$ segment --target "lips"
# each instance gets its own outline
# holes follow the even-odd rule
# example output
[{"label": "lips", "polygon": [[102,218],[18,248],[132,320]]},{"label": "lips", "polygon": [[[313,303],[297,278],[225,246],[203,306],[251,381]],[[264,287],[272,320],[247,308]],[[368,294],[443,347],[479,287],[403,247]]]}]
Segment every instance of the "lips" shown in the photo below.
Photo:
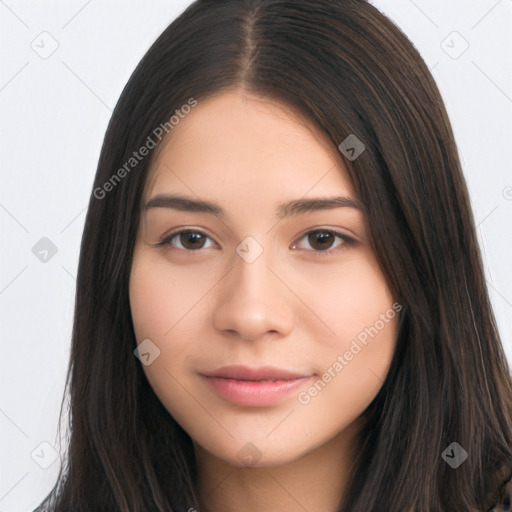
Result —
[{"label": "lips", "polygon": [[253,368],[239,365],[235,365],[231,366],[225,366],[210,373],[203,374],[208,377],[213,377],[246,381],[289,381],[311,376],[310,375],[273,367],[267,366],[257,368]]},{"label": "lips", "polygon": [[288,399],[291,394],[312,379],[313,375],[272,367],[266,367],[252,368],[244,366],[226,366],[209,373],[201,374],[212,390],[220,397],[236,405],[252,407],[267,407]]}]

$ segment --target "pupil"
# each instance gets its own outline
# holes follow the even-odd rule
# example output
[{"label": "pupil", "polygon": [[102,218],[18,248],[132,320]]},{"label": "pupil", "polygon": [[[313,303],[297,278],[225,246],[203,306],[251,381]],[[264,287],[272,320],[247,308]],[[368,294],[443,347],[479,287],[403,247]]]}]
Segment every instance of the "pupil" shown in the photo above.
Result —
[{"label": "pupil", "polygon": [[197,244],[198,240],[200,243],[202,237],[202,233],[191,232],[187,232],[183,234],[182,235],[182,241],[181,239],[182,244],[186,247],[187,243],[191,244],[193,249],[195,247],[201,246],[201,243]]},{"label": "pupil", "polygon": [[[310,241],[311,245],[313,248],[317,248],[321,250],[324,250],[330,246],[332,241],[328,239],[332,238],[332,234],[331,234],[327,232],[316,232],[310,235]],[[317,244],[320,243],[319,247],[315,247],[315,244]],[[311,241],[311,236],[313,239],[313,244]]]}]

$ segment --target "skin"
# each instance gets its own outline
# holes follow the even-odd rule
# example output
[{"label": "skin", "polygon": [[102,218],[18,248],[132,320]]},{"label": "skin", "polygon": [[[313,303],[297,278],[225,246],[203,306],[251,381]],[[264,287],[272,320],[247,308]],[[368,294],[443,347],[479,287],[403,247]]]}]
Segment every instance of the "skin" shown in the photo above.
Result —
[{"label": "skin", "polygon": [[[339,504],[357,447],[354,437],[362,426],[360,416],[379,391],[389,368],[395,344],[398,315],[388,320],[373,338],[336,373],[331,369],[365,328],[376,324],[395,302],[370,246],[367,222],[362,210],[347,207],[319,210],[276,220],[275,211],[279,203],[302,198],[341,196],[357,199],[341,159],[322,133],[284,105],[237,89],[200,102],[172,131],[155,156],[143,196],[144,204],[158,194],[171,193],[216,202],[227,211],[224,220],[205,212],[186,212],[164,207],[147,208],[141,217],[130,280],[130,304],[137,344],[148,338],[160,351],[158,358],[142,368],[160,401],[194,441],[203,509],[212,512],[300,511],[334,512]],[[201,374],[229,364],[241,364],[253,367],[271,365],[314,377],[272,406],[238,406],[218,395]],[[297,397],[330,368],[333,378],[307,403],[300,403]],[[264,251],[250,263],[235,251],[247,236],[253,237]],[[322,247],[307,233],[319,229],[339,231],[355,240],[352,245],[334,235]],[[180,235],[157,247],[160,238],[178,228],[199,230],[206,234],[196,242]],[[244,449],[254,456],[242,460],[240,452],[247,443],[253,443]]]}]

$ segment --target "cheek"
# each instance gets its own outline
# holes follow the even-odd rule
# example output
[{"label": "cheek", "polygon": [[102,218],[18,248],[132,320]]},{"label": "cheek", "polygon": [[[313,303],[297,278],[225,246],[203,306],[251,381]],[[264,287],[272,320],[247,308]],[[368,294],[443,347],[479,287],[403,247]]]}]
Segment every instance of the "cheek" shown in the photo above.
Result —
[{"label": "cheek", "polygon": [[157,280],[155,273],[148,267],[137,266],[132,272],[130,283],[130,303],[133,323],[137,341],[140,343],[143,339],[148,338],[153,339],[161,336],[163,332],[170,329],[172,320],[169,316],[169,311],[172,311],[172,304],[168,304],[169,298],[166,293],[167,286],[161,280]]},{"label": "cheek", "polygon": [[177,271],[171,271],[156,259],[146,257],[139,260],[135,257],[130,279],[130,303],[132,316],[136,337],[138,342],[145,338],[154,338],[158,340],[162,340],[169,336],[178,327],[182,320],[187,320],[187,315],[204,292],[197,287],[199,283],[195,282],[187,272]]},{"label": "cheek", "polygon": [[190,277],[186,272],[171,272],[158,261],[146,254],[139,258],[136,252],[131,273],[129,289],[131,314],[137,345],[148,338],[158,348],[159,354],[150,364],[141,366],[156,394],[173,416],[180,417],[180,411],[187,410],[186,395],[173,376],[179,373],[194,346],[190,340],[195,338],[191,325],[195,324],[193,317],[194,310],[193,306],[201,295],[201,291],[191,286]]},{"label": "cheek", "polygon": [[[337,402],[343,410],[361,413],[376,395],[384,382],[391,362],[395,346],[399,307],[393,308],[394,299],[375,259],[371,255],[347,261],[344,265],[327,269],[319,268],[315,277],[316,288],[304,285],[299,289],[310,290],[307,301],[329,329],[324,329],[325,335],[314,337],[315,341],[308,349],[314,356],[320,380],[301,397],[304,403],[315,400],[315,406],[323,418],[331,416],[335,422],[342,412],[333,414],[329,404]],[[323,398],[319,399],[313,398],[321,394]]]},{"label": "cheek", "polygon": [[[177,375],[190,366],[194,366],[197,355],[204,353],[204,338],[200,331],[207,313],[208,301],[206,295],[213,285],[204,275],[197,277],[197,270],[170,268],[169,262],[146,253],[138,257],[136,252],[131,273],[129,290],[131,312],[135,336],[138,344],[147,339],[151,340],[158,348],[160,354],[151,364],[142,366],[144,371],[152,383],[155,390],[166,389],[169,384],[170,374]],[[172,394],[167,389],[164,394]]]},{"label": "cheek", "polygon": [[380,316],[389,312],[395,317],[392,307],[394,300],[383,275],[374,259],[369,255],[359,255],[339,266],[318,266],[313,276],[311,272],[307,275],[307,280],[298,283],[297,289],[301,290],[301,298],[322,321],[324,325],[324,340],[330,344],[337,344],[341,349],[344,344],[348,343],[364,330],[379,321]]}]

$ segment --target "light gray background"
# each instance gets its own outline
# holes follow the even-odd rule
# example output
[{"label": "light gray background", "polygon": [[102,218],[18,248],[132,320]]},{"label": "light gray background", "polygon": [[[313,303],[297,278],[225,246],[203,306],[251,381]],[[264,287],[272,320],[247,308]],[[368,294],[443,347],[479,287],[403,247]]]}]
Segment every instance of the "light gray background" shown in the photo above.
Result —
[{"label": "light gray background", "polygon": [[[0,254],[1,361],[0,388],[0,512],[32,510],[55,482],[59,460],[50,465],[58,449],[57,424],[69,354],[75,284],[80,239],[102,140],[111,112],[129,76],[149,46],[190,1],[146,1],[76,0],[63,2],[0,0],[0,44],[1,166],[0,215],[2,247]],[[401,27],[417,47],[436,79],[452,122],[472,200],[492,300],[508,358],[512,362],[512,277],[509,267],[512,257],[510,230],[512,214],[512,58],[512,0],[374,0],[374,4]],[[42,237],[50,238],[58,252],[43,263],[31,250]]]}]

